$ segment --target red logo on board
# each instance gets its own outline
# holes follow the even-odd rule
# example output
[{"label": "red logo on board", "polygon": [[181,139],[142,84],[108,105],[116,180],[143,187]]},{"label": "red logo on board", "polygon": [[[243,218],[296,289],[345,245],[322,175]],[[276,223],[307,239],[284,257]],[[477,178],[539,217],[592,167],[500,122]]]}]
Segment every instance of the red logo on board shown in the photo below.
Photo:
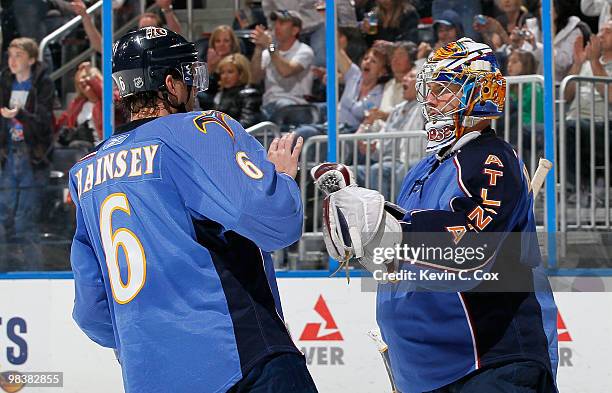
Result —
[{"label": "red logo on board", "polygon": [[557,316],[557,325],[558,341],[561,342],[569,342],[573,341],[565,324],[563,319],[562,318],[560,313],[558,311]]},{"label": "red logo on board", "polygon": [[343,341],[343,338],[329,309],[322,295],[320,295],[313,309],[322,317],[325,322],[323,328],[321,327],[322,323],[317,322],[307,323],[299,339],[301,341]]}]

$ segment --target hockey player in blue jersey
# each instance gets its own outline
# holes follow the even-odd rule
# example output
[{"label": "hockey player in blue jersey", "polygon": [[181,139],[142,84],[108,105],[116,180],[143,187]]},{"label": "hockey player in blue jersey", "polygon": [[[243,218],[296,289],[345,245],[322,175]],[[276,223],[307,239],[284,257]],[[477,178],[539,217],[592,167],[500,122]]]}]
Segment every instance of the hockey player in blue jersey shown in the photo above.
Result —
[{"label": "hockey player in blue jersey", "polygon": [[80,327],[95,343],[117,350],[126,393],[317,392],[302,355],[295,346],[285,326],[272,263],[269,252],[293,244],[301,235],[303,210],[295,177],[302,140],[292,149],[293,136],[273,140],[267,155],[262,146],[232,118],[218,111],[190,112],[194,95],[207,87],[208,80],[205,63],[198,63],[195,45],[167,29],[148,27],[121,37],[113,46],[113,78],[119,90],[123,105],[131,112],[131,122],[120,127],[92,153],[76,164],[70,171],[70,191],[76,206],[77,225],[71,252],[76,291],[73,317]]},{"label": "hockey player in blue jersey", "polygon": [[[427,151],[434,153],[420,161],[406,176],[397,200],[399,206],[387,204],[378,192],[355,186],[349,167],[327,163],[314,168],[312,174],[320,188],[328,193],[323,204],[324,237],[329,254],[340,261],[355,257],[380,280],[377,296],[377,320],[388,349],[395,383],[401,393],[556,393],[557,344],[556,329],[556,309],[548,281],[542,271],[533,213],[533,199],[528,172],[512,147],[497,136],[490,126],[490,120],[502,115],[505,95],[505,83],[491,49],[487,46],[465,38],[432,52],[418,77],[417,92],[426,119]],[[464,255],[467,245],[474,250],[471,257]]]}]

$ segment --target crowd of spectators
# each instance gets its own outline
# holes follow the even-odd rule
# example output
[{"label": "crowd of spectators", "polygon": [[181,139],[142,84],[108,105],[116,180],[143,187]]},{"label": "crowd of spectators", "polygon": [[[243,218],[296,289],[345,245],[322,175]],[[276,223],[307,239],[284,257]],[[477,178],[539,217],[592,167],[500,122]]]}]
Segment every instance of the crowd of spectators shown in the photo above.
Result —
[{"label": "crowd of spectators", "polygon": [[[70,91],[64,91],[62,84],[51,79],[51,73],[62,65],[65,47],[71,49],[73,43],[84,43],[82,50],[91,47],[99,53],[101,49],[101,36],[93,17],[85,11],[93,2],[54,0],[33,0],[29,1],[1,0],[0,5],[2,51],[0,77],[0,272],[15,270],[44,270],[46,261],[59,257],[61,268],[66,268],[72,226],[71,217],[73,213],[69,204],[65,204],[65,181],[56,182],[58,178],[65,179],[67,170],[76,159],[85,154],[103,140],[102,111],[102,72],[88,61],[78,64],[74,71]],[[138,27],[165,25],[180,32],[181,26],[172,8],[173,0],[155,0],[158,12],[139,15]],[[46,36],[75,16],[82,17],[83,38],[78,40],[79,33],[62,36],[55,44],[61,48],[61,57],[53,53],[52,45],[39,46]],[[136,16],[137,1],[131,0],[112,1],[115,9],[122,8]],[[116,111],[116,123],[124,121],[120,111]],[[51,246],[58,243],[61,251]],[[116,15],[127,16],[125,12]]]},{"label": "crowd of spectators", "polygon": [[[337,0],[336,4],[337,26],[337,76],[340,86],[337,114],[340,134],[380,133],[423,129],[423,119],[416,103],[415,76],[430,52],[464,36],[485,42],[493,48],[506,76],[542,74],[543,44],[539,0]],[[52,165],[54,148],[91,149],[103,139],[101,99],[102,73],[88,61],[76,66],[70,94],[48,78],[51,70],[58,69],[63,59],[46,49],[40,62],[37,46],[46,35],[76,15],[82,18],[81,41],[99,53],[102,45],[97,17],[86,12],[93,0],[0,0],[2,15],[2,47],[0,157],[0,242],[33,243],[31,223],[43,205],[39,200]],[[196,37],[201,60],[208,63],[211,87],[197,97],[198,110],[215,109],[229,114],[248,127],[265,120],[274,120],[280,112],[311,106],[320,114],[311,123],[299,125],[293,129],[304,138],[327,134],[325,90],[327,79],[326,59],[325,0],[247,0],[234,16],[201,37]],[[557,84],[567,75],[612,76],[612,0],[580,0],[580,8],[571,0],[553,0],[554,72]],[[401,179],[404,172],[421,154],[423,148],[410,138],[401,144],[362,142],[357,143],[358,182],[376,187],[379,183],[385,196],[391,194],[390,177]],[[570,84],[563,97],[567,103],[570,135],[577,124],[595,120],[598,140],[603,137],[604,113],[610,110],[610,102],[604,102],[605,85],[599,83],[594,90],[587,85]],[[140,14],[139,0],[113,0],[116,27],[137,16],[139,27],[156,26],[183,33],[186,24],[177,17],[176,9],[185,8],[185,0],[148,0],[147,5],[156,5],[155,12]],[[527,131],[535,121],[539,142],[543,134],[543,91],[539,84],[525,84],[522,89],[512,86],[508,92],[511,103],[507,116],[515,116]],[[592,117],[588,103],[593,100],[595,109]],[[201,1],[194,1],[195,8],[204,6]],[[27,252],[36,251],[34,247],[23,247]],[[124,121],[118,112],[116,122]]]}]

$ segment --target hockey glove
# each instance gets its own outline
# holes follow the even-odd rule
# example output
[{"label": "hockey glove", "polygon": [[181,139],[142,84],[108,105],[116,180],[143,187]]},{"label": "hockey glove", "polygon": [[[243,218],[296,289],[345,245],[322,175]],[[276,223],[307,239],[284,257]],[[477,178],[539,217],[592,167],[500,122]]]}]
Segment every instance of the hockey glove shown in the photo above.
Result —
[{"label": "hockey glove", "polygon": [[384,198],[379,192],[356,186],[350,169],[342,164],[325,163],[314,168],[311,172],[316,184],[326,195],[323,204],[323,236],[328,253],[334,258],[340,261],[346,261],[354,257],[368,270],[372,272],[381,270],[381,265],[393,262],[394,258],[386,259],[376,249],[393,248],[402,241],[402,231],[398,220],[386,211]]}]

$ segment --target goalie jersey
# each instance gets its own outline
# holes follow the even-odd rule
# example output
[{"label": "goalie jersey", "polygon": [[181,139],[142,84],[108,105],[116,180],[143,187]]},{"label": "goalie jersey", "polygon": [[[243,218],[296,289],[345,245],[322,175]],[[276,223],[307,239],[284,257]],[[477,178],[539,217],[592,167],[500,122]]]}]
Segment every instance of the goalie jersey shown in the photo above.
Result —
[{"label": "goalie jersey", "polygon": [[183,392],[226,392],[258,362],[271,355],[286,352],[298,353],[284,323],[271,259],[268,252],[288,246],[298,240],[301,234],[303,213],[298,185],[290,176],[276,172],[263,147],[232,118],[218,111],[174,115],[135,121],[121,127],[94,152],[83,158],[70,170],[70,192],[76,207],[77,225],[71,252],[76,291],[73,317],[81,329],[97,344],[118,350],[126,393]]},{"label": "goalie jersey", "polygon": [[479,239],[495,240],[490,246],[483,266],[470,266],[469,262],[443,264],[436,260],[420,260],[415,263],[403,263],[402,270],[416,273],[425,272],[474,271],[477,267],[483,271],[512,277],[506,285],[517,285],[516,290],[481,281],[470,284],[455,279],[381,284],[378,288],[377,305],[377,319],[384,339],[389,346],[389,356],[398,388],[403,393],[421,393],[445,386],[477,370],[511,361],[530,360],[538,362],[554,376],[557,365],[556,309],[550,287],[540,265],[541,259],[535,232],[533,201],[528,173],[512,148],[488,128],[481,133],[473,132],[465,135],[457,142],[452,152],[442,158],[434,155],[425,158],[407,174],[398,197],[398,205],[407,210],[403,219],[404,243],[415,247],[415,240],[443,234],[450,244],[460,245],[471,233],[473,242]]}]

